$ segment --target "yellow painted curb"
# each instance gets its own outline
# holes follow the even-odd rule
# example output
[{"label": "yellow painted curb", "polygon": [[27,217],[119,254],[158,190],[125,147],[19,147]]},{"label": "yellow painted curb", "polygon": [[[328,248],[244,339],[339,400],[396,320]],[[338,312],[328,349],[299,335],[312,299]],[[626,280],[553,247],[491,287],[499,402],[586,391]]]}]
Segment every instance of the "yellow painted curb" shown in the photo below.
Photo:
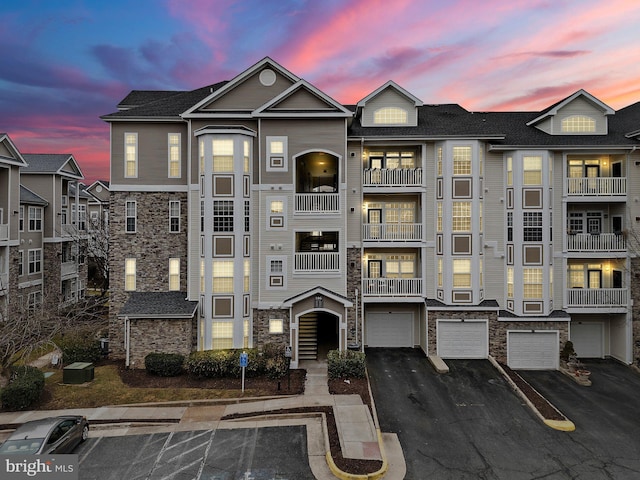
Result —
[{"label": "yellow painted curb", "polygon": [[369,474],[351,474],[343,471],[337,467],[331,455],[331,451],[327,451],[326,458],[327,463],[330,469],[335,476],[343,480],[376,480],[382,478],[387,471],[388,467],[388,463],[386,457],[383,444],[381,431],[377,428],[378,441],[383,463],[381,468],[377,471]]},{"label": "yellow painted curb", "polygon": [[556,430],[570,432],[575,431],[575,425],[572,421],[568,420],[553,420],[545,419],[544,422],[546,425]]}]

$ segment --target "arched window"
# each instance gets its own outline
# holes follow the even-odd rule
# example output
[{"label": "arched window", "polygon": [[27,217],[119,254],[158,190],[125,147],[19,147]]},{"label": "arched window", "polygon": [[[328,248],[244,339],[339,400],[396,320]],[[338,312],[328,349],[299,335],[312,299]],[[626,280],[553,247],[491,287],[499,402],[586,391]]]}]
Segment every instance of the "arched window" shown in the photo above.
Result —
[{"label": "arched window", "polygon": [[595,132],[596,129],[595,120],[591,117],[583,115],[573,115],[562,119],[561,127],[561,131],[567,133],[574,133]]},{"label": "arched window", "polygon": [[391,124],[408,124],[408,116],[407,111],[401,108],[395,107],[385,107],[379,109],[374,112],[374,124],[390,125]]}]

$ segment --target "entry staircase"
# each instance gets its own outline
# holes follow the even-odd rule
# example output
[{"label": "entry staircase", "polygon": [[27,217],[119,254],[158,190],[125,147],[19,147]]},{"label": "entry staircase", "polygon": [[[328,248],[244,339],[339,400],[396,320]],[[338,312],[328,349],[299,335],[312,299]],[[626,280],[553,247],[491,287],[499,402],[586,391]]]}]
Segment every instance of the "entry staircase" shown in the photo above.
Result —
[{"label": "entry staircase", "polygon": [[317,329],[318,317],[316,313],[311,313],[304,316],[299,319],[298,349],[299,359],[302,360],[317,360],[318,351]]}]

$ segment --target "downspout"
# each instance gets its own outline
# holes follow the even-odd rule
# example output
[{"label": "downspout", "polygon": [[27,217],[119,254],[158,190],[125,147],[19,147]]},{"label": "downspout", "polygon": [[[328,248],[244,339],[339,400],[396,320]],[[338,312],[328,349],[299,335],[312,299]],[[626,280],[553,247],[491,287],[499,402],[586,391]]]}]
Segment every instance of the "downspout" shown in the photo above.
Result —
[{"label": "downspout", "polygon": [[125,367],[128,369],[130,365],[130,319],[126,315],[124,323],[124,332],[125,354]]}]

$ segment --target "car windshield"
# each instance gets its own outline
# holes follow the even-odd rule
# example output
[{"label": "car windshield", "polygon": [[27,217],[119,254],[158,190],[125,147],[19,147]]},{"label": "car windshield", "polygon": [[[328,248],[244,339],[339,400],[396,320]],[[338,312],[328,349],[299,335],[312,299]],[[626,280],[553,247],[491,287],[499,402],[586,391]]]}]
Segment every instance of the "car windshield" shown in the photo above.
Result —
[{"label": "car windshield", "polygon": [[42,444],[44,440],[43,438],[33,438],[27,439],[8,440],[0,446],[0,454],[33,454],[37,452]]}]

